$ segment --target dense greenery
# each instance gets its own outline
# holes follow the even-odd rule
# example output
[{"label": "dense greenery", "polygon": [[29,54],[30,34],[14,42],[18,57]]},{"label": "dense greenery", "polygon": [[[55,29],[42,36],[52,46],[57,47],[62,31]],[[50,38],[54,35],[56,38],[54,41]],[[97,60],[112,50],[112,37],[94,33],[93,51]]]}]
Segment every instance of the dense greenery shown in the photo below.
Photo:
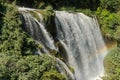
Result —
[{"label": "dense greenery", "polygon": [[107,73],[105,77],[102,78],[105,80],[119,80],[120,78],[119,74],[120,76],[120,48],[116,48],[111,51],[110,52],[108,55],[108,57],[107,55],[105,59],[105,63],[106,73]]},{"label": "dense greenery", "polygon": [[[98,9],[97,8],[100,4],[100,0],[25,0],[27,1],[20,0],[16,0],[18,5],[22,5],[23,6],[24,5],[25,6],[39,8],[46,8],[44,7],[50,5],[55,9],[59,9],[61,7],[71,7],[80,8],[80,7],[85,9],[88,8],[92,10]],[[9,2],[14,0],[7,0]]]},{"label": "dense greenery", "polygon": [[56,66],[56,62],[55,58],[50,56],[44,55],[40,56],[36,55],[32,55],[39,49],[42,48],[41,45],[36,43],[22,28],[22,23],[20,20],[17,7],[16,6],[14,3],[10,4],[7,3],[3,1],[1,1],[0,4],[0,24],[1,24],[0,27],[0,80],[47,80],[66,80],[66,78],[61,74],[57,71]]},{"label": "dense greenery", "polygon": [[[20,0],[16,0],[17,4],[17,5],[29,7],[40,8],[44,8],[49,5],[50,5],[54,8],[52,9],[58,9],[62,7],[73,7],[77,9],[81,8],[95,10],[100,6],[104,9],[108,9],[110,11],[115,11],[119,10],[120,6],[120,0],[25,0],[27,1]],[[3,0],[10,3],[14,1],[15,0]]]},{"label": "dense greenery", "polygon": [[5,56],[0,56],[0,80],[66,80],[64,76],[59,73],[56,69],[56,62],[55,58],[51,57],[47,55],[37,56],[39,55],[33,55],[25,57],[19,56],[7,56],[3,55]]},{"label": "dense greenery", "polygon": [[114,39],[118,38],[117,34],[118,36],[118,30],[120,27],[119,28],[120,24],[120,15],[118,13],[120,12],[115,13],[111,13],[111,12],[105,9],[102,9],[100,6],[96,12],[97,16],[98,16],[99,22],[101,26],[101,29],[104,35],[107,37]]},{"label": "dense greenery", "polygon": [[[35,41],[31,38],[23,31],[21,26],[21,22],[18,16],[18,12],[16,7],[14,3],[12,5],[4,3],[3,2],[5,9],[4,14],[1,10],[2,15],[3,13],[2,22],[1,20],[2,24],[0,31],[1,32],[0,39],[1,40],[0,43],[0,53],[4,54],[13,55],[11,54],[24,55],[31,54],[36,51],[39,45],[35,43]],[[32,46],[29,46],[30,45]]]},{"label": "dense greenery", "polygon": [[100,0],[101,4],[101,7],[104,9],[106,9],[112,12],[114,12],[120,10],[120,0]]}]

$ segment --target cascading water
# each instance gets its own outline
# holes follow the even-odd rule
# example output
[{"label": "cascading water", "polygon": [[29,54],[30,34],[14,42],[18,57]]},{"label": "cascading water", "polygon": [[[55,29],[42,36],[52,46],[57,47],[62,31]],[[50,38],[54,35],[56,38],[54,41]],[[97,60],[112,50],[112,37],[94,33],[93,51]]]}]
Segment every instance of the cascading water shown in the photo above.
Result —
[{"label": "cascading water", "polygon": [[[19,8],[20,13],[21,13],[24,18],[24,27],[27,32],[36,40],[43,46],[41,47],[45,47],[49,49],[55,49],[53,50],[57,49],[55,47],[52,39],[49,35],[45,28],[43,23],[38,21],[35,17],[30,14],[30,11],[34,12],[32,13],[37,13],[38,17],[39,15],[40,21],[42,17],[40,13],[39,13],[33,9],[25,8]],[[44,49],[47,54],[48,52],[48,51]]]},{"label": "cascading water", "polygon": [[[65,74],[67,72],[69,77],[68,80],[96,80],[96,77],[98,77],[102,74],[104,73],[103,63],[104,55],[106,53],[102,54],[101,53],[106,51],[104,41],[100,32],[100,30],[97,22],[95,18],[91,18],[81,13],[70,13],[62,11],[55,11],[55,25],[52,27],[55,31],[56,36],[53,36],[51,37],[47,31],[44,26],[44,24],[33,16],[31,14],[29,11],[32,11],[36,13],[40,17],[38,18],[42,18],[41,14],[36,10],[35,9],[21,8],[19,10],[23,17],[24,23],[24,29],[37,41],[43,46],[44,50],[44,52],[49,53],[49,50],[55,50],[63,54],[65,54],[63,57],[66,63],[66,65],[64,62],[57,58],[56,59],[58,62],[59,63],[58,68],[60,71],[60,72]],[[58,40],[56,41],[59,43],[58,48],[55,47],[54,40],[52,39],[53,38]],[[67,65],[70,65],[74,69],[74,73],[71,72],[67,66]],[[104,47],[104,51],[102,51],[103,49]],[[60,48],[61,47],[63,48]],[[62,51],[63,50],[65,51]]]},{"label": "cascading water", "polygon": [[[34,17],[30,14],[30,11],[37,13],[37,14],[41,20],[42,17],[41,14],[36,11],[35,9],[25,8],[19,8],[20,14],[24,17],[21,19],[25,21],[23,21],[24,25],[24,29],[28,32],[28,34],[31,36],[38,42],[42,45],[43,50],[44,51],[40,52],[37,53],[42,53],[42,52],[46,53],[50,54],[49,53],[49,50],[57,50],[55,46],[54,45],[53,39],[51,38],[44,26],[42,22],[39,21]],[[57,64],[56,64],[58,69],[61,73],[62,74],[66,75],[67,76],[66,79],[71,80],[75,80],[73,73],[72,73],[64,62],[57,58],[56,57]]]},{"label": "cascading water", "polygon": [[100,74],[104,73],[103,62],[103,56],[104,55],[100,54],[102,48],[105,47],[104,41],[100,32],[100,30],[96,20],[93,18],[91,18],[81,13],[75,13],[77,14],[72,13],[57,11],[56,12],[55,20],[56,26],[56,32],[57,36],[56,36],[61,44],[61,46],[62,44],[65,50],[66,48],[67,53],[66,53],[68,57],[68,63],[74,68],[75,72],[75,76],[77,80],[95,80],[95,77],[99,76]]}]

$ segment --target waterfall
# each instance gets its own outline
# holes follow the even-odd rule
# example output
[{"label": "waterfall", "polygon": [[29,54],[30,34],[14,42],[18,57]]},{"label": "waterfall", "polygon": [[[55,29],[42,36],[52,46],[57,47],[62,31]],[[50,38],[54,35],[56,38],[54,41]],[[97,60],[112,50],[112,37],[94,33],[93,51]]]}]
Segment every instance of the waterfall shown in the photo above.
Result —
[{"label": "waterfall", "polygon": [[70,65],[74,68],[75,72],[75,76],[77,80],[95,80],[96,77],[103,73],[104,73],[103,62],[104,55],[100,53],[102,52],[101,50],[103,47],[105,51],[105,44],[103,39],[97,22],[96,19],[92,18],[91,18],[87,16],[82,13],[70,13],[62,11],[56,11],[55,14],[56,14],[55,18],[56,28],[56,32],[57,36],[56,36],[61,44],[67,52],[68,60],[67,60]]},{"label": "waterfall", "polygon": [[[71,13],[63,11],[55,11],[55,21],[54,19],[55,25],[50,27],[54,30],[55,30],[55,35],[50,34],[51,31],[47,30],[43,21],[42,20],[42,16],[36,9],[24,8],[19,8],[19,11],[23,18],[24,25],[23,25],[26,32],[34,39],[41,44],[44,50],[44,54],[45,53],[51,54],[49,52],[49,50],[55,50],[60,53],[64,55],[61,56],[64,58],[64,62],[61,60],[57,58],[56,59],[58,63],[58,65],[57,66],[59,71],[69,77],[68,80],[99,80],[101,79],[96,78],[100,76],[104,73],[103,60],[106,53],[106,49],[105,44],[100,31],[99,26],[96,19],[87,16],[82,13]],[[36,13],[37,16],[39,16],[39,20],[33,16],[30,12]],[[68,67],[69,64],[74,70],[74,72],[71,72]],[[56,48],[55,43],[59,43],[59,44]],[[57,41],[54,40],[57,39]]]},{"label": "waterfall", "polygon": [[[53,39],[51,38],[49,34],[46,30],[44,26],[44,22],[43,24],[42,21],[38,21],[40,20],[41,20],[42,17],[43,16],[34,9],[26,8],[19,8],[19,10],[22,15],[24,19],[24,30],[25,28],[26,32],[28,32],[28,34],[34,38],[36,40],[43,46],[41,47],[44,47],[48,49],[56,50],[55,46],[54,45]],[[39,20],[38,20],[32,15],[29,13],[32,12],[33,14],[37,14],[38,18],[39,17]],[[43,50],[47,53],[49,52],[45,49]]]}]

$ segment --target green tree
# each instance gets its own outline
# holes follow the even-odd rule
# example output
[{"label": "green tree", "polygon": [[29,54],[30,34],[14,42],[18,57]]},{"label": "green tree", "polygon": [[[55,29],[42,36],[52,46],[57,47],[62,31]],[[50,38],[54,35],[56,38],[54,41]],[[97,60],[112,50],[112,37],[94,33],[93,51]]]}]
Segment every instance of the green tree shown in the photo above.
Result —
[{"label": "green tree", "polygon": [[8,8],[7,9],[3,18],[3,24],[1,30],[1,34],[0,39],[1,37],[0,51],[3,53],[9,54],[14,53],[16,53],[16,50],[19,55],[20,53],[20,48],[17,47],[21,47],[21,44],[18,44],[22,41],[21,38],[22,40],[21,36],[22,37],[20,33],[19,32],[20,30],[18,28],[21,23],[19,19],[18,19],[16,15],[17,13],[17,9],[13,3],[14,6],[7,4],[4,5]]},{"label": "green tree", "polygon": [[37,55],[33,55],[25,57],[19,56],[9,56],[4,55],[0,56],[0,79],[11,80],[57,80],[55,79],[60,80],[66,80],[65,76],[61,74],[57,71],[56,64],[57,64],[55,58],[47,55],[43,55],[39,56]]},{"label": "green tree", "polygon": [[[5,2],[2,0],[0,0],[0,31],[3,23],[3,18],[2,17],[4,16],[5,10],[6,9]],[[1,35],[1,31],[0,33]]]},{"label": "green tree", "polygon": [[112,13],[106,9],[101,9],[103,8],[99,7],[96,12],[96,14],[98,18],[100,24],[101,30],[104,36],[109,38],[116,39],[116,35],[115,37],[116,34],[115,34],[118,29],[120,25],[120,18],[119,14],[115,13]]},{"label": "green tree", "polygon": [[[59,9],[61,7],[69,7],[82,8],[86,9],[87,8],[92,10],[96,10],[100,3],[100,0],[25,0],[27,1],[20,0],[16,0],[17,4],[21,6],[24,6],[38,8],[44,8],[49,5],[50,5],[55,9]],[[9,2],[14,0],[7,0]]]}]

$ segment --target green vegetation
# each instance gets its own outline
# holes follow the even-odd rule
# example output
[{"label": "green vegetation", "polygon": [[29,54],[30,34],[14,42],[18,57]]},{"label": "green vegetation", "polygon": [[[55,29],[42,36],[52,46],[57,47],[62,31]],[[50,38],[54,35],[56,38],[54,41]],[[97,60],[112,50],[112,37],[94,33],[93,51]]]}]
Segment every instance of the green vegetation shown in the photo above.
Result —
[{"label": "green vegetation", "polygon": [[16,7],[15,3],[9,4],[3,1],[1,1],[0,4],[0,25],[1,23],[0,28],[0,80],[47,80],[66,80],[65,76],[59,73],[56,67],[56,63],[57,65],[55,58],[50,56],[44,55],[40,56],[36,55],[33,55],[37,50],[42,48],[42,46],[41,45],[36,43],[22,28],[22,23],[20,20],[17,7]]},{"label": "green vegetation", "polygon": [[[112,13],[109,11],[105,9],[103,9],[101,7],[99,7],[96,12],[96,14],[98,16],[99,22],[100,23],[101,29],[102,30],[104,36],[105,35],[106,37],[112,38],[112,39],[116,39],[116,36],[118,32],[118,29],[120,25],[120,15],[118,13]],[[117,33],[116,32],[117,32]],[[115,34],[116,33],[116,34]]]},{"label": "green vegetation", "polygon": [[24,57],[20,56],[7,56],[3,55],[5,56],[0,56],[0,80],[4,80],[2,79],[7,80],[57,80],[55,79],[60,80],[66,80],[66,78],[57,71],[56,66],[56,61],[54,57],[51,57],[47,55],[37,56],[39,55],[33,55]]},{"label": "green vegetation", "polygon": [[46,24],[48,24],[48,22],[50,22],[52,16],[54,16],[54,12],[52,6],[46,6],[45,9],[41,9],[37,10],[36,11],[42,15],[40,20],[40,16],[34,11],[28,10],[32,16],[34,16],[38,21],[42,21]]},{"label": "green vegetation", "polygon": [[24,55],[33,54],[39,47],[37,47],[41,45],[36,44],[34,40],[27,35],[22,29],[21,24],[21,22],[19,18],[17,8],[15,4],[13,3],[12,5],[5,3],[4,4],[4,5],[6,9],[4,12],[4,13],[1,11],[2,14],[4,14],[2,18],[2,25],[0,31],[1,32],[0,39],[1,40],[0,43],[0,53],[10,55],[14,55],[12,54],[19,55]]},{"label": "green vegetation", "polygon": [[[61,7],[69,7],[82,8],[87,9],[87,8],[92,10],[96,10],[97,8],[100,4],[100,0],[25,0],[27,1],[20,0],[16,0],[18,5],[20,5],[29,7],[40,8],[44,8],[49,5],[50,5],[54,8],[52,9],[59,9]],[[9,2],[14,0],[7,0]]]},{"label": "green vegetation", "polygon": [[44,19],[43,17],[44,21],[44,23],[45,21],[47,25],[50,21],[52,15],[53,16],[54,16],[54,12],[52,6],[48,6],[43,10],[39,12],[43,15]]},{"label": "green vegetation", "polygon": [[101,4],[101,7],[104,9],[106,9],[112,12],[114,12],[120,10],[120,0],[100,0]]},{"label": "green vegetation", "polygon": [[102,78],[105,80],[119,80],[120,78],[119,74],[120,76],[120,48],[116,48],[111,51],[110,52],[108,55],[108,57],[107,55],[105,59],[105,63],[106,73],[107,73],[105,77]]}]

